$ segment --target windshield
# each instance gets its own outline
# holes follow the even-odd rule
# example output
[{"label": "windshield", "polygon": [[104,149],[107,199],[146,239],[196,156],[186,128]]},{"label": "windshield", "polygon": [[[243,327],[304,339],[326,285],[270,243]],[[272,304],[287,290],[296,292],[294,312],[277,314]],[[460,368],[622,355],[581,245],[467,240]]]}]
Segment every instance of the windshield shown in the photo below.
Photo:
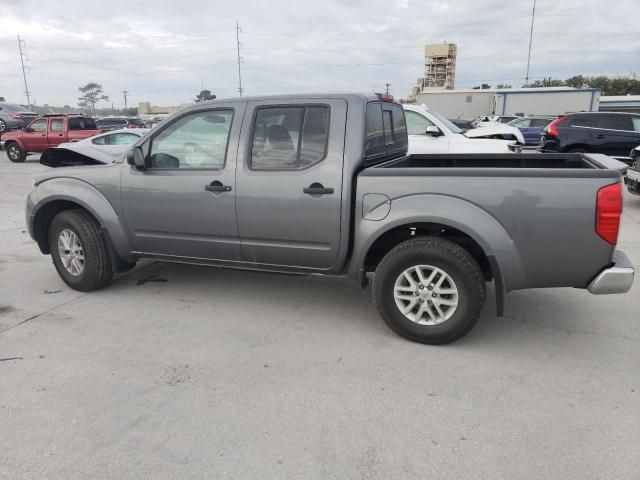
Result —
[{"label": "windshield", "polygon": [[448,119],[439,113],[429,109],[429,113],[453,133],[460,134],[465,132],[465,130],[460,128],[453,123]]}]

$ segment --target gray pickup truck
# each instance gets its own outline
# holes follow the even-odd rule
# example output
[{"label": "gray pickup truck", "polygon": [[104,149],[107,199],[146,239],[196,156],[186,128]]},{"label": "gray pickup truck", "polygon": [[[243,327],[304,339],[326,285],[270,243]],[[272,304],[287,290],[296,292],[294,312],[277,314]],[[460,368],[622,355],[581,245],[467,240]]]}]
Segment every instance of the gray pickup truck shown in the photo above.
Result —
[{"label": "gray pickup truck", "polygon": [[26,215],[29,231],[44,254],[50,254],[60,277],[72,288],[86,292],[106,286],[115,274],[132,268],[139,258],[232,268],[350,277],[364,286],[373,277],[373,297],[382,317],[395,332],[415,341],[432,344],[448,343],[466,334],[475,325],[485,302],[486,282],[494,282],[498,314],[502,313],[507,291],[543,287],[578,287],[595,294],[628,292],[635,272],[626,256],[616,248],[622,205],[621,163],[605,156],[573,154],[407,155],[407,131],[402,106],[381,95],[309,95],[235,99],[200,103],[180,112],[143,137],[122,160],[110,165],[55,168],[37,177],[28,198]]}]

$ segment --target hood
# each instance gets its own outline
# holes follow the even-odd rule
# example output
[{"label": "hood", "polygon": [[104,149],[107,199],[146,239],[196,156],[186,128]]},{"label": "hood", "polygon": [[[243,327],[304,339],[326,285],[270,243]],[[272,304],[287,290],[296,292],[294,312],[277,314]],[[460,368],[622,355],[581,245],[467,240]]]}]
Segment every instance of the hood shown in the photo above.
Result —
[{"label": "hood", "polygon": [[518,128],[504,124],[493,124],[495,125],[481,126],[471,130],[467,130],[464,135],[469,138],[488,138],[495,135],[510,135],[516,138],[519,142],[524,144],[524,138],[521,132]]},{"label": "hood", "polygon": [[111,177],[120,164],[113,164],[103,165],[83,166],[79,166],[62,168],[48,169],[44,172],[33,175],[33,184],[37,185],[45,181],[57,178],[72,178],[86,181],[104,176]]}]

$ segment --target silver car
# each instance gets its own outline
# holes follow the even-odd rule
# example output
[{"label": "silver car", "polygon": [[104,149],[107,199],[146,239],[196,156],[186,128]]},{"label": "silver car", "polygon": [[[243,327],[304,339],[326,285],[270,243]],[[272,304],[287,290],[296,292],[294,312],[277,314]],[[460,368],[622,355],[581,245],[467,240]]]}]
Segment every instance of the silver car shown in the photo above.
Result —
[{"label": "silver car", "polygon": [[8,130],[19,129],[28,124],[32,120],[36,118],[38,114],[30,111],[21,105],[6,103],[0,103],[0,134],[1,134]]}]

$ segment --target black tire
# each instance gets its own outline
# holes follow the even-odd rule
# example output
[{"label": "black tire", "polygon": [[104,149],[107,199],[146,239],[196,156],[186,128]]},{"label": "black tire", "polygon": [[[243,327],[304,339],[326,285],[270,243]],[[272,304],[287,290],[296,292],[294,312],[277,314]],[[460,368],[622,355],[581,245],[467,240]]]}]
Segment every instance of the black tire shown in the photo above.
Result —
[{"label": "black tire", "polygon": [[569,149],[566,151],[569,153],[587,153],[590,151],[586,148],[582,147],[573,147]]},{"label": "black tire", "polygon": [[27,152],[23,149],[15,142],[9,142],[6,146],[6,151],[8,159],[12,162],[17,163],[21,163],[25,161],[27,157]]},{"label": "black tire", "polygon": [[[482,274],[475,260],[462,248],[456,244],[444,239],[424,237],[406,241],[398,245],[385,256],[379,264],[374,276],[373,289],[374,300],[380,314],[389,327],[401,336],[420,343],[436,345],[450,343],[462,337],[470,331],[478,320],[486,299],[486,285]],[[458,303],[452,315],[441,323],[432,325],[421,325],[406,317],[399,309],[394,298],[394,288],[396,281],[405,270],[418,265],[428,265],[442,270],[452,279],[458,292]]]},{"label": "black tire", "polygon": [[6,123],[4,120],[0,119],[0,134],[4,133],[7,130]]},{"label": "black tire", "polygon": [[[48,237],[50,250],[54,265],[63,281],[70,287],[76,290],[87,292],[99,289],[110,283],[113,277],[113,272],[111,260],[99,230],[99,225],[89,213],[83,210],[67,210],[56,215],[51,224]],[[66,229],[70,231],[78,237],[84,254],[84,264],[80,275],[72,275],[63,264],[58,245],[58,239],[61,232]]]}]

